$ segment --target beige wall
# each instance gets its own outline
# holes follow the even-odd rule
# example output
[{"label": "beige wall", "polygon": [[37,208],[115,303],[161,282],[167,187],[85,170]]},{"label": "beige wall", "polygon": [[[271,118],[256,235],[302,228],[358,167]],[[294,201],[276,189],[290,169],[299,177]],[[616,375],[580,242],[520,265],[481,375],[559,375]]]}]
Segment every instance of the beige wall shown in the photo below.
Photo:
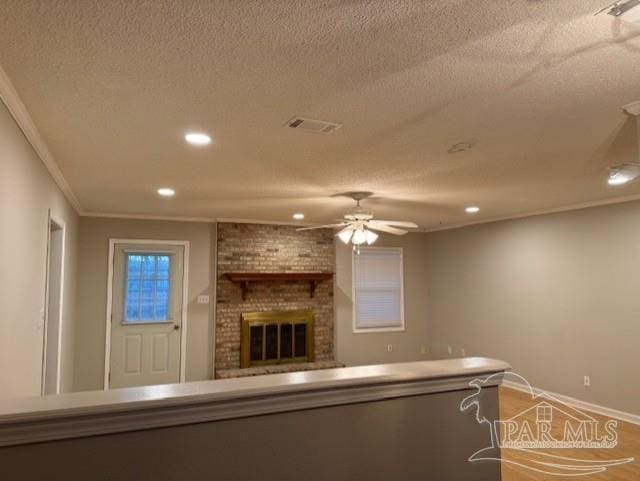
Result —
[{"label": "beige wall", "polygon": [[79,233],[76,350],[75,383],[76,390],[102,389],[104,373],[105,327],[108,262],[108,246],[110,238],[173,240],[190,241],[186,370],[186,381],[210,379],[212,375],[212,324],[209,304],[196,304],[197,295],[208,294],[213,302],[214,289],[210,289],[212,275],[213,261],[211,257],[212,241],[215,237],[215,225],[203,223],[81,217]]},{"label": "beige wall", "polygon": [[[637,314],[640,310],[640,275],[640,201],[425,234],[412,233],[402,237],[382,236],[376,245],[403,247],[404,263],[406,332],[354,334],[352,330],[351,247],[336,243],[335,311],[336,315],[336,359],[350,365],[403,361],[447,357],[482,355],[506,360],[539,387],[595,403],[637,413],[636,355],[640,332]],[[215,276],[215,227],[208,224],[82,218],[80,225],[80,253],[78,311],[77,384],[80,389],[99,388],[102,383],[107,244],[110,237],[191,239],[188,380],[210,378],[213,340],[212,315],[205,307],[192,303],[198,292],[209,292],[213,300],[214,290],[208,290]],[[583,387],[583,375],[590,375],[592,387]]]},{"label": "beige wall", "polygon": [[[405,331],[395,332],[354,333],[352,325],[353,319],[352,280],[352,248],[336,239],[336,273],[334,293],[336,318],[336,360],[349,365],[355,365],[424,360],[428,356],[422,353],[422,348],[427,346],[427,262],[425,254],[426,234],[411,233],[404,236],[381,235],[375,246],[380,247],[403,247],[403,257],[405,310]],[[392,345],[392,352],[388,352],[388,344]]]},{"label": "beige wall", "polygon": [[[349,365],[425,359],[422,349],[427,345],[430,358],[480,354],[505,360],[539,387],[618,409],[638,413],[637,358],[640,324],[637,319],[640,308],[640,201],[488,224],[430,234],[410,234],[402,237],[382,236],[376,245],[404,247],[406,332],[358,334],[352,333],[351,248],[337,242],[335,296],[336,328],[336,358]],[[0,292],[4,293],[0,309],[0,364],[16,368],[0,372],[0,397],[32,395],[40,392],[42,348],[40,312],[44,305],[44,292],[48,209],[66,221],[67,233],[63,327],[62,385],[64,391],[94,389],[102,387],[108,241],[109,237],[187,240],[191,241],[187,380],[209,379],[212,374],[213,306],[195,304],[197,294],[206,293],[214,299],[216,233],[213,224],[77,217],[4,106],[0,104],[0,219],[4,228],[0,239]],[[592,387],[583,387],[583,375],[590,375]],[[76,247],[78,260],[76,292]]]},{"label": "beige wall", "polygon": [[41,311],[44,307],[46,264],[47,222],[49,209],[66,223],[65,274],[62,325],[62,359],[61,380],[63,392],[72,390],[73,372],[75,262],[78,216],[57,186],[6,108],[0,101],[0,297],[0,398],[38,395],[41,389],[43,338],[43,324],[41,320]]},{"label": "beige wall", "polygon": [[[433,357],[448,357],[447,348],[450,344],[456,357],[464,348],[467,355],[480,355],[502,359],[512,364],[515,371],[527,377],[531,383],[541,388],[609,407],[640,414],[639,354],[640,332],[640,202],[632,202],[601,207],[489,224],[431,234],[427,236],[427,272],[428,284],[426,305],[429,322],[429,340]],[[583,375],[591,376],[591,387],[583,387]]]}]

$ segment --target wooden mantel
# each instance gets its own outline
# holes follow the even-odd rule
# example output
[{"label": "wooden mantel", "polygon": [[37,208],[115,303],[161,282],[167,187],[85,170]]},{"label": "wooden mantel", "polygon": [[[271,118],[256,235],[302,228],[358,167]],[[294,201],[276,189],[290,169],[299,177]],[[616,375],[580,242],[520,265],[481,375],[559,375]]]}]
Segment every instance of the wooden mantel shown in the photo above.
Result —
[{"label": "wooden mantel", "polygon": [[297,272],[285,273],[247,272],[233,272],[227,273],[223,276],[232,282],[239,284],[242,290],[242,299],[245,300],[248,292],[249,283],[254,282],[280,282],[289,281],[308,282],[310,297],[313,297],[318,282],[331,279],[333,276],[333,272]]}]

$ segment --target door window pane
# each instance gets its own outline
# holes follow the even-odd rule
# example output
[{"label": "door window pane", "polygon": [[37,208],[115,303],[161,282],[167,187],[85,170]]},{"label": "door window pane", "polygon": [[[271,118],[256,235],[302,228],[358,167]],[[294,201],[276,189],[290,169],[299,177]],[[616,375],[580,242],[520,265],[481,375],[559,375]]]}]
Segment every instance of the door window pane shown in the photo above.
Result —
[{"label": "door window pane", "polygon": [[124,318],[125,322],[169,321],[171,256],[167,254],[137,253],[126,254],[126,276]]}]

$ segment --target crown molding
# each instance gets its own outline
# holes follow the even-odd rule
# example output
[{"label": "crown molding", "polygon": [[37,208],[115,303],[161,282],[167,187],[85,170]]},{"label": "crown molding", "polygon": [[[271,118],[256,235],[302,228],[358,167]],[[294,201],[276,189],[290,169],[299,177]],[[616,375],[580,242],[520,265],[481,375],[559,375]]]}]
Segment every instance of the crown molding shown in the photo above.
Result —
[{"label": "crown molding", "polygon": [[473,221],[441,226],[430,228],[419,229],[417,232],[426,233],[437,232],[462,228],[505,221],[558,213],[581,210],[588,208],[604,206],[629,202],[640,200],[640,193],[627,196],[617,197],[588,202],[580,203],[556,208],[548,209],[501,217],[495,217]]},{"label": "crown molding", "polygon": [[298,221],[278,221],[258,220],[239,218],[225,218],[221,217],[216,219],[216,222],[221,223],[253,224],[275,225],[292,226],[305,227],[309,226],[313,226],[315,224],[306,223]]},{"label": "crown molding", "polygon": [[83,212],[79,215],[82,217],[107,218],[139,220],[165,221],[180,222],[222,223],[254,224],[269,225],[278,225],[303,227],[312,226],[312,224],[302,222],[278,221],[261,220],[240,218],[208,217],[169,216],[142,214],[124,214],[112,213],[90,212]]},{"label": "crown molding", "polygon": [[[610,198],[601,200],[570,205],[561,207],[530,212],[508,216],[490,218],[455,224],[444,225],[431,228],[419,228],[409,233],[430,233],[456,229],[480,225],[552,214],[580,210],[588,208],[625,203],[640,200],[640,193],[627,196]],[[211,217],[165,216],[160,215],[107,213],[93,212],[81,212],[79,216],[86,217],[142,220],[186,222],[221,223],[240,223],[270,225],[286,225],[302,227],[312,226],[316,224],[306,222],[274,221],[239,218]]]},{"label": "crown molding", "polygon": [[44,164],[49,173],[68,201],[73,207],[79,215],[83,212],[80,204],[58,166],[53,156],[46,145],[34,122],[12,83],[0,64],[0,97],[36,153]]},{"label": "crown molding", "polygon": [[144,214],[124,214],[112,213],[90,212],[83,211],[80,215],[82,217],[107,218],[120,219],[162,221],[187,222],[216,223],[218,219],[211,217],[199,217],[177,216],[168,216]]}]

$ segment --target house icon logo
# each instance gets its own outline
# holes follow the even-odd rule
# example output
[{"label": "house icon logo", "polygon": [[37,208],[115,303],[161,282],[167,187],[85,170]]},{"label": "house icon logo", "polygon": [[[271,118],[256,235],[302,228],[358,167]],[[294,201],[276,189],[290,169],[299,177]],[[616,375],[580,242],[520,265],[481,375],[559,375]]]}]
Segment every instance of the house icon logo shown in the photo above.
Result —
[{"label": "house icon logo", "polygon": [[[606,450],[610,450],[618,446],[617,419],[599,420],[590,415],[564,403],[545,392],[534,393],[533,388],[523,377],[513,373],[504,374],[506,376],[515,377],[518,383],[527,387],[529,397],[526,408],[509,418],[492,421],[483,416],[481,406],[481,392],[486,383],[501,373],[481,379],[474,379],[468,384],[478,391],[463,399],[460,406],[461,411],[476,410],[476,421],[488,427],[491,437],[491,446],[478,451],[469,457],[469,462],[488,461],[508,463],[541,473],[562,476],[576,476],[600,473],[618,465],[633,462],[634,458],[613,459]],[[589,456],[586,450],[598,451],[598,457]],[[584,449],[584,456],[575,456]]]}]

